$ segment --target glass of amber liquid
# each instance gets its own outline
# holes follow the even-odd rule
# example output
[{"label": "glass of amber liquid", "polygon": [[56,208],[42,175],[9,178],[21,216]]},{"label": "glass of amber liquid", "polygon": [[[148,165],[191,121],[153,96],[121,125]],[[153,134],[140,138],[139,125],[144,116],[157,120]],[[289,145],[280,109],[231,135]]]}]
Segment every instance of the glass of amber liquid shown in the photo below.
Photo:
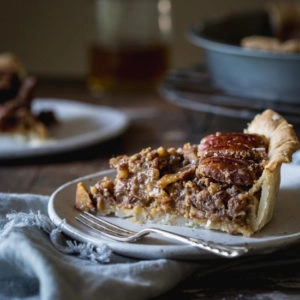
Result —
[{"label": "glass of amber liquid", "polygon": [[169,66],[170,52],[170,47],[172,32],[171,0],[95,0],[96,26],[94,41],[89,50],[88,88],[95,93],[100,93],[118,91],[130,91],[154,87],[160,82]]}]

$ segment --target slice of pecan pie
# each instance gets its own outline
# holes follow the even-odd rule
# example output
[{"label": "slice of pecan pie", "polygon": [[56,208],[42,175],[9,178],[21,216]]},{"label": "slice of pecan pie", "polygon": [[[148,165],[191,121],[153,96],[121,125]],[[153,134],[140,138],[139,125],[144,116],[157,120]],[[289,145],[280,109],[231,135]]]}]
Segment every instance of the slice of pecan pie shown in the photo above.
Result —
[{"label": "slice of pecan pie", "polygon": [[26,76],[26,72],[24,67],[20,60],[14,55],[10,53],[0,53],[0,134],[6,134],[18,137],[22,137],[26,140],[45,140],[48,136],[48,127],[56,123],[57,121],[55,115],[52,111],[42,111],[38,113],[33,112],[32,105],[34,98],[35,90],[37,82],[35,78],[33,77]]},{"label": "slice of pecan pie", "polygon": [[104,215],[114,215],[122,217],[130,217],[139,222],[151,222],[175,225],[198,226],[248,236],[260,230],[271,219],[280,181],[280,170],[281,164],[290,162],[293,152],[299,148],[299,143],[292,126],[278,114],[271,110],[266,110],[252,121],[244,133],[217,133],[203,138],[199,145],[186,144],[182,147],[177,149],[160,147],[156,149],[147,148],[138,153],[131,156],[123,155],[110,160],[111,167],[116,170],[116,176],[112,178],[104,177],[88,189],[82,183],[78,183],[75,204],[76,209],[98,212]]}]

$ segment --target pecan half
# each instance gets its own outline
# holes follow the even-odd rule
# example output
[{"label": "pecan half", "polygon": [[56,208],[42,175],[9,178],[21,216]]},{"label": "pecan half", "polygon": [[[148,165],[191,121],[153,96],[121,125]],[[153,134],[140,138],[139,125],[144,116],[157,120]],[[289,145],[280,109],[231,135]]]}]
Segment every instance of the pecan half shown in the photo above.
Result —
[{"label": "pecan half", "polygon": [[237,158],[257,160],[261,160],[267,157],[267,147],[268,147],[266,139],[262,136],[253,134],[237,133],[218,133],[216,134],[210,135],[202,139],[200,144],[198,148],[198,154],[200,158],[215,156],[228,156]]},{"label": "pecan half", "polygon": [[236,185],[250,186],[260,177],[262,170],[261,165],[252,161],[238,158],[221,156],[217,157],[208,157],[202,160],[198,166],[197,170],[197,174],[207,177],[219,182]]}]

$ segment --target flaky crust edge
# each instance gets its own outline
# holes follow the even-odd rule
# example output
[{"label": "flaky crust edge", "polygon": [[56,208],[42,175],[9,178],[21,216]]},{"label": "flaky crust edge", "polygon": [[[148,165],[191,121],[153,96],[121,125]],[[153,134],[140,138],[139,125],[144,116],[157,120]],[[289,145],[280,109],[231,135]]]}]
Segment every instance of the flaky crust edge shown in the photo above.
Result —
[{"label": "flaky crust edge", "polygon": [[257,115],[244,131],[246,133],[251,133],[263,135],[269,140],[268,161],[260,178],[256,184],[252,187],[250,192],[254,194],[261,190],[261,195],[257,212],[256,217],[252,219],[252,227],[254,232],[258,231],[266,225],[271,219],[273,215],[274,209],[277,199],[280,183],[280,172],[282,164],[291,162],[293,153],[300,148],[299,142],[292,125],[287,122],[283,117],[271,109],[267,109],[261,114]]}]

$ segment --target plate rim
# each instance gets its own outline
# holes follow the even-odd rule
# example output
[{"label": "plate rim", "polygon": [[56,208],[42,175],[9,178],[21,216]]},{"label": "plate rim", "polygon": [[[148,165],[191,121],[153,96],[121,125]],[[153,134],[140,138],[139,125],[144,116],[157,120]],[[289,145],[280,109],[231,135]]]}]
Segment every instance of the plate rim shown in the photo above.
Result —
[{"label": "plate rim", "polygon": [[[54,191],[50,197],[48,205],[48,215],[53,223],[61,228],[64,233],[73,238],[82,242],[89,242],[95,245],[98,245],[105,242],[115,253],[135,258],[150,259],[165,258],[189,260],[194,261],[192,260],[214,259],[219,258],[214,255],[200,251],[194,247],[182,244],[166,245],[149,245],[151,249],[157,248],[157,250],[164,247],[166,251],[161,253],[154,253],[150,255],[147,253],[136,253],[136,251],[124,250],[122,248],[123,242],[110,241],[104,237],[99,238],[99,243],[93,242],[88,233],[84,232],[68,223],[66,219],[64,220],[58,216],[55,210],[54,203],[58,194],[66,188],[75,184],[81,181],[95,179],[105,175],[110,175],[114,173],[115,170],[107,169],[101,171],[76,178],[63,184]],[[274,238],[267,241],[256,239],[253,243],[249,243],[242,241],[243,237],[241,235],[241,243],[228,243],[231,245],[246,245],[249,250],[248,254],[261,254],[273,252],[283,247],[296,242],[300,236],[300,232],[287,235],[275,236]],[[178,253],[178,248],[180,245],[180,250]],[[138,243],[133,244],[138,246]],[[155,225],[159,227],[161,225]]]}]

